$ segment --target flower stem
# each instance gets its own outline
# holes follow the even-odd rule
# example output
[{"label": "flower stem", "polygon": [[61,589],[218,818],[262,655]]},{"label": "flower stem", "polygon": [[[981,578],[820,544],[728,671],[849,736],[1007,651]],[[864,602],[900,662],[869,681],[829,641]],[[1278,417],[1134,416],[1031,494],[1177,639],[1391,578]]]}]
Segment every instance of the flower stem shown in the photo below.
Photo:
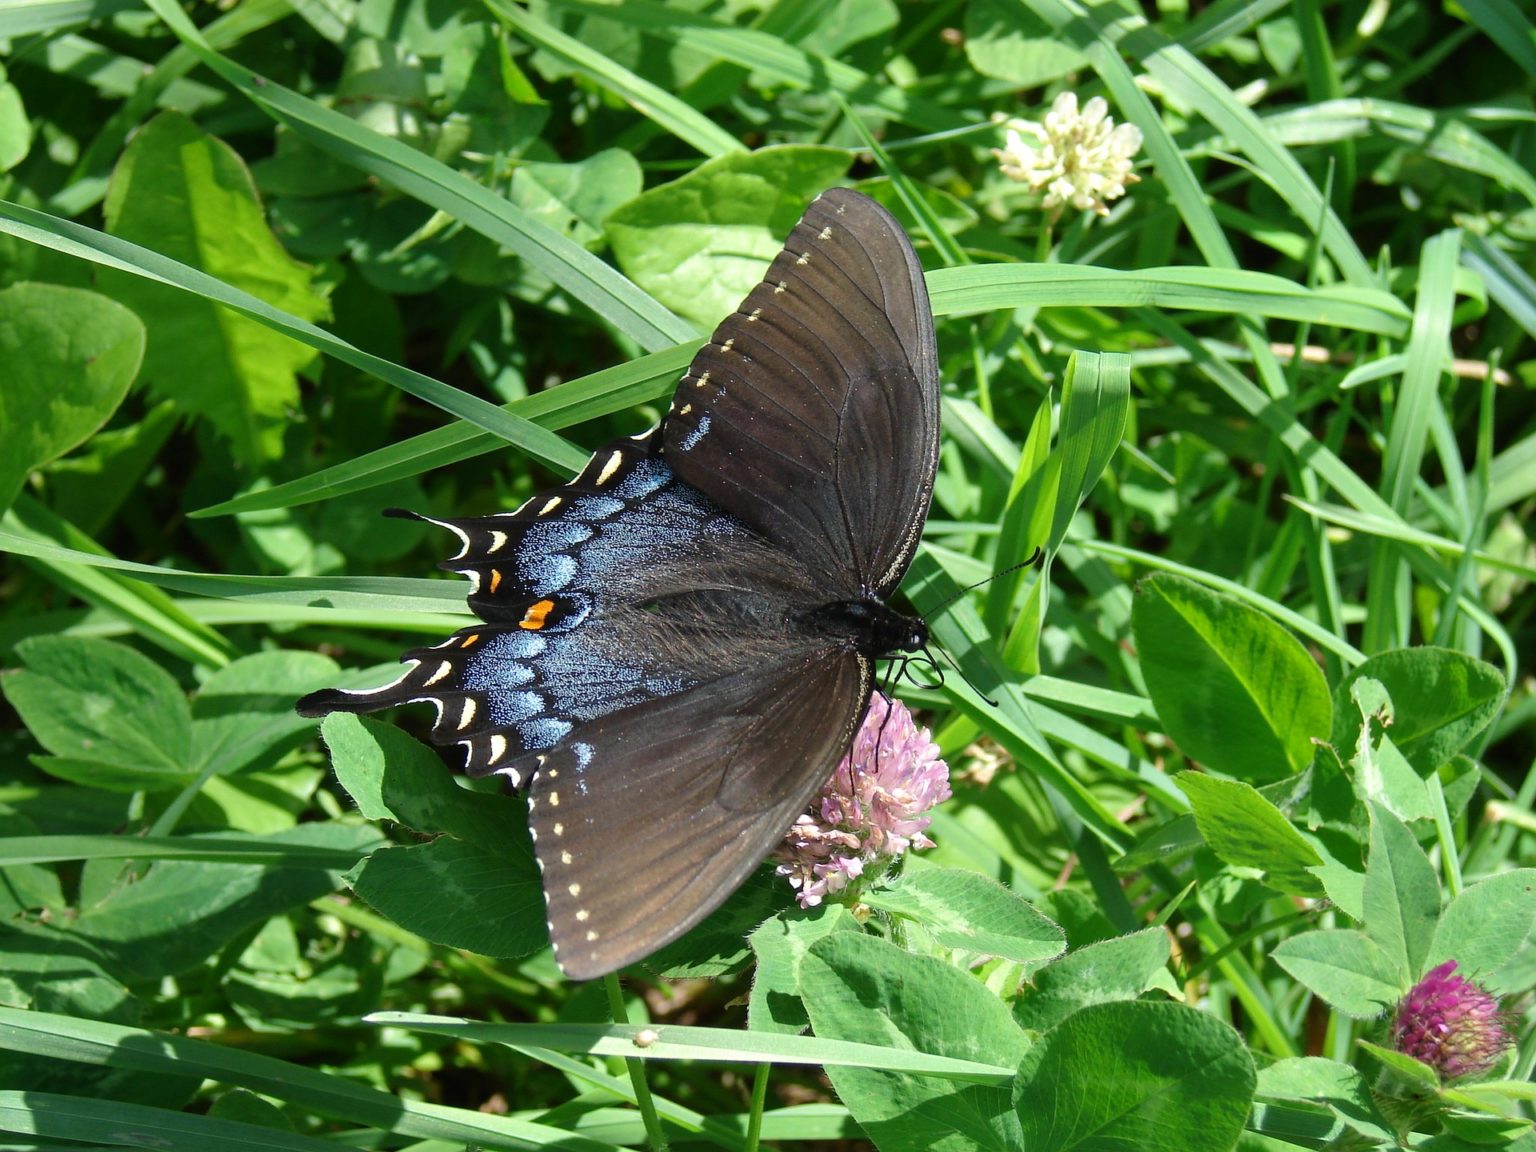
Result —
[{"label": "flower stem", "polygon": [[[635,1058],[625,1058],[634,1091],[636,1104],[640,1112],[650,1146],[654,1152],[665,1152],[668,1147],[646,1079],[642,1060]],[[616,1024],[626,1025],[630,1023],[619,980],[616,974],[611,973],[603,977],[612,1018]]]},{"label": "flower stem", "polygon": [[765,1062],[755,1066],[752,1101],[748,1122],[744,1152],[757,1152],[759,1142],[771,1065]]}]

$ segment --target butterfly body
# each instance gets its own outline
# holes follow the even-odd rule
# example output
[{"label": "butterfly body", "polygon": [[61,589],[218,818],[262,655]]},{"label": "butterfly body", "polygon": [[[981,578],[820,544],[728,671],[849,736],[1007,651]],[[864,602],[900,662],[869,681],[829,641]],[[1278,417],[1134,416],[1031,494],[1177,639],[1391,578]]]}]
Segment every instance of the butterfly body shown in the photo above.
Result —
[{"label": "butterfly body", "polygon": [[526,791],[557,957],[568,975],[586,979],[640,958],[702,919],[766,856],[852,742],[872,690],[875,659],[923,646],[927,629],[887,605],[915,549],[931,493],[938,448],[938,392],[932,326],[919,265],[898,225],[877,205],[857,193],[834,189],[814,203],[761,284],[698,355],[678,387],[666,421],[650,433],[605,445],[569,485],[541,493],[510,513],[437,522],[460,537],[460,554],[442,565],[471,579],[470,605],[485,623],[403,656],[410,666],[397,682],[369,692],[326,690],[301,700],[300,712],[363,711],[419,699],[438,706],[433,740],[463,746],[469,774],[500,776]]}]

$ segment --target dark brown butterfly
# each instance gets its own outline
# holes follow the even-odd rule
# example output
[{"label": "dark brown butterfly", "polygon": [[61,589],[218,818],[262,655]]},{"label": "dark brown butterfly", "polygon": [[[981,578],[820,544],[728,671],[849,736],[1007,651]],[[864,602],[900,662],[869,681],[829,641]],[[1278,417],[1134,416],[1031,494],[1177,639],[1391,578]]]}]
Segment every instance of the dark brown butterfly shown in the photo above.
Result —
[{"label": "dark brown butterfly", "polygon": [[923,646],[926,628],[886,606],[914,555],[930,501],[939,450],[940,403],[933,323],[920,264],[900,227],[882,207],[860,193],[835,188],[814,201],[759,284],[693,360],[659,429],[600,449],[571,484],[541,493],[513,512],[438,523],[458,534],[463,547],[445,566],[473,580],[469,603],[485,623],[402,657],[411,667],[396,683],[367,692],[320,691],[299,701],[299,712],[313,716],[430,699],[439,709],[433,740],[463,745],[471,775],[497,774],[527,793],[557,959],[573,979],[596,977],[643,957],[679,936],[721,903],[768,854],[848,748],[870,700],[876,658]]}]

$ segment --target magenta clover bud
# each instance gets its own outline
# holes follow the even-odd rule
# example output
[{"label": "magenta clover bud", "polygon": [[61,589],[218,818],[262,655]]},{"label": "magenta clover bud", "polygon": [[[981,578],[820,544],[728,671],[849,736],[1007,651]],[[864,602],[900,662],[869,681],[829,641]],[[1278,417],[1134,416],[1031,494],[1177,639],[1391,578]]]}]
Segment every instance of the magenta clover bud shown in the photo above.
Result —
[{"label": "magenta clover bud", "polygon": [[1413,986],[1398,1005],[1392,1031],[1394,1048],[1434,1068],[1445,1082],[1485,1073],[1497,1063],[1512,1041],[1496,998],[1478,985],[1455,974],[1457,962],[1450,959],[1429,972]]}]

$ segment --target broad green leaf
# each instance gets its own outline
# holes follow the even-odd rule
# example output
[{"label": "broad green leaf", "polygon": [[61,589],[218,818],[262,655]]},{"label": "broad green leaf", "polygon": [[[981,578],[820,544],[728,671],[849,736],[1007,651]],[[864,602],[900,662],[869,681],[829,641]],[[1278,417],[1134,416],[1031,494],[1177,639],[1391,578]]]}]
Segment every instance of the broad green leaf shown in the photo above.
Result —
[{"label": "broad green leaf", "polygon": [[88,537],[99,536],[125,503],[130,503],[146,471],[151,469],[176,425],[174,405],[167,400],[149,409],[139,421],[97,432],[79,451],[55,462],[48,468],[49,506],[62,522],[68,523]]},{"label": "broad green leaf", "polygon": [[1424,960],[1434,936],[1441,909],[1440,887],[1435,869],[1407,826],[1381,804],[1372,804],[1369,847],[1364,886],[1364,931],[1397,967],[1402,984],[1411,984],[1424,970]]},{"label": "broad green leaf", "polygon": [[[974,0],[965,8],[965,49],[967,58],[979,74],[1003,80],[1020,89],[1037,88],[1069,72],[1080,70],[1087,64],[1082,54],[1056,36],[1048,25],[1028,9],[999,0]],[[1020,107],[1017,115],[1039,120],[1043,118],[1045,108]]]},{"label": "broad green leaf", "polygon": [[[1497,991],[1527,993],[1530,979],[1519,972],[1518,954],[1529,948],[1536,930],[1536,869],[1521,868],[1492,876],[1466,888],[1445,907],[1435,928],[1434,938],[1421,962],[1425,972],[1449,959],[1457,960],[1461,974]],[[1506,982],[1500,981],[1500,970],[1507,965],[1512,969]]]},{"label": "broad green leaf", "polygon": [[1442,1086],[1438,1073],[1431,1065],[1408,1054],[1362,1039],[1359,1043],[1362,1048],[1394,1073],[1410,1083],[1420,1094],[1426,1096],[1438,1092]]},{"label": "broad green leaf", "polygon": [[[134,880],[124,876],[80,912],[73,930],[114,956],[114,974],[131,984],[186,972],[229,944],[231,939],[272,917],[337,890],[340,879],[335,872],[313,867],[280,867],[167,860],[155,862],[144,875]],[[274,845],[314,846],[363,851],[379,843],[375,829],[332,822],[304,824],[264,840]]]},{"label": "broad green leaf", "polygon": [[401,927],[438,944],[496,958],[514,958],[528,955],[548,943],[544,898],[526,834],[499,850],[442,836],[427,843],[378,850],[349,873],[346,879],[360,898]]},{"label": "broad green leaf", "polygon": [[1358,1019],[1372,1019],[1392,1007],[1407,989],[1395,961],[1363,932],[1346,929],[1328,929],[1298,934],[1281,941],[1270,953],[1270,957],[1292,976],[1339,1012]]},{"label": "broad green leaf", "polygon": [[[123,790],[180,787],[194,776],[190,712],[181,687],[157,664],[128,647],[102,640],[61,636],[41,636],[22,642],[16,650],[24,666],[1,679],[0,686],[37,741],[61,761],[62,777],[92,786]],[[44,758],[40,765],[49,770],[51,761]]]},{"label": "broad green leaf", "polygon": [[30,151],[33,137],[32,126],[26,111],[20,91],[12,84],[6,81],[6,70],[0,66],[0,172],[6,172],[14,168],[24,160]]},{"label": "broad green leaf", "polygon": [[658,950],[643,961],[645,969],[670,979],[713,979],[744,968],[752,959],[748,939],[757,928],[783,912],[790,899],[790,887],[769,867],[760,867],[716,909],[683,936]]},{"label": "broad green leaf", "polygon": [[843,177],[851,157],[841,150],[803,146],[783,146],[726,155],[703,164],[679,179],[651,189],[609,214],[606,225],[615,257],[626,274],[665,306],[705,328],[713,326],[756,286],[810,200]]},{"label": "broad green leaf", "polygon": [[[51,918],[62,916],[66,910],[66,899],[57,871],[40,863],[15,863],[0,869],[0,922],[10,921],[25,913],[43,913]],[[21,812],[0,812],[0,839],[9,844],[19,837],[29,837],[38,834],[37,824]]]},{"label": "broad green leaf", "polygon": [[992,879],[970,870],[926,868],[909,872],[898,885],[865,893],[861,901],[869,906],[921,924],[941,946],[1010,960],[1023,964],[1038,964],[1060,954],[1065,944],[1061,929],[1020,897]]},{"label": "broad green leaf", "polygon": [[212,675],[200,688],[192,704],[192,734],[193,762],[203,771],[217,776],[235,772],[292,745],[312,730],[313,721],[297,716],[292,707],[298,696],[332,683],[339,670],[333,660],[317,653],[277,650],[252,654],[235,661]]},{"label": "broad green leaf", "polygon": [[1134,999],[1151,988],[1159,975],[1166,971],[1170,953],[1170,938],[1163,928],[1149,928],[1128,935],[1091,943],[1076,949],[1034,973],[1013,1009],[1014,1020],[1023,1028],[1041,1031],[1055,1026],[1080,1009],[1096,1003]]},{"label": "broad green leaf", "polygon": [[1290,895],[1314,898],[1324,895],[1324,888],[1311,870],[1323,865],[1323,858],[1280,810],[1253,787],[1240,781],[1230,781],[1188,771],[1177,774],[1176,781],[1189,799],[1196,824],[1207,845],[1221,859],[1231,866],[1260,869],[1271,887]]},{"label": "broad green leaf", "polygon": [[1315,662],[1295,638],[1259,611],[1183,578],[1158,573],[1138,584],[1133,613],[1135,635],[1147,689],[1168,734],[1188,757],[1240,779],[1263,782],[1300,772],[1313,758],[1312,742],[1329,732],[1331,706],[1326,684]]},{"label": "broad green leaf", "polygon": [[[1365,1146],[1379,1145],[1388,1146],[1395,1141],[1395,1135],[1381,1118],[1372,1100],[1365,1076],[1358,1068],[1333,1059],[1304,1057],[1278,1060],[1259,1071],[1258,1088],[1260,1097],[1268,1100],[1309,1101],[1323,1107],[1345,1127],[1366,1137]],[[1286,1144],[1293,1144],[1298,1130],[1294,1125],[1275,1133]]]},{"label": "broad green leaf", "polygon": [[22,283],[0,290],[0,364],[5,365],[5,382],[0,397],[0,508],[10,505],[29,471],[66,453],[99,429],[116,411],[138,371],[145,350],[145,329],[138,317],[122,305],[95,292],[49,284]]},{"label": "broad green leaf", "polygon": [[[862,934],[836,932],[815,943],[801,961],[801,994],[817,1038],[846,1040],[994,1064],[1008,1064],[1023,1057],[1028,1042],[1002,1003],[975,978],[936,958],[911,955],[890,944]],[[881,1152],[967,1152],[974,1149],[1010,1150],[1020,1148],[1020,1134],[1006,1087],[965,1086],[929,1078],[860,1069],[827,1068],[837,1094]]]},{"label": "broad green leaf", "polygon": [[1458,651],[1434,647],[1415,647],[1380,653],[1351,670],[1334,691],[1335,707],[1330,741],[1342,756],[1356,746],[1362,722],[1360,709],[1350,703],[1354,682],[1366,677],[1380,682],[1392,701],[1392,723],[1388,733],[1397,749],[1423,778],[1438,769],[1488,726],[1502,705],[1507,691],[1504,677],[1495,667]]},{"label": "broad green leaf", "polygon": [[1235,1030],[1213,1016],[1179,1004],[1162,1002],[1112,1002],[1083,1008],[1043,1035],[1021,1062],[1014,1093],[1024,1146],[1032,1152],[1106,1152],[1133,1148],[1141,1152],[1225,1152],[1236,1144],[1252,1103],[1257,1079],[1252,1058]]},{"label": "broad green leaf", "polygon": [[[458,415],[547,461],[576,471],[586,456],[559,437],[532,426],[487,401],[362,350],[327,331],[222,280],[144,247],[17,204],[0,201],[0,231],[148,281],[172,286],[243,316],[369,373],[448,412]],[[167,0],[146,0],[160,5]]]},{"label": "broad green leaf", "polygon": [[[163,113],[134,136],[114,173],[104,209],[111,234],[143,245],[250,293],[306,321],[327,316],[327,303],[312,286],[312,272],[289,257],[270,230],[245,163],[227,144],[207,135],[180,114]],[[173,398],[182,411],[207,417],[231,445],[237,461],[250,468],[282,454],[283,432],[298,401],[297,371],[313,360],[313,351],[242,316],[161,285],[114,270],[98,273],[103,289],[138,312],[150,333],[142,377],[159,393]]]},{"label": "broad green leaf", "polygon": [[522,805],[503,794],[477,792],[458,785],[439,755],[393,725],[344,713],[333,713],[326,717],[321,728],[338,779],[366,819],[394,821],[422,833],[445,833],[488,850],[503,846],[513,855],[519,846],[529,855]]},{"label": "broad green leaf", "polygon": [[848,908],[840,904],[823,904],[800,914],[786,912],[768,919],[748,939],[756,961],[749,1002],[749,1028],[754,1031],[796,1034],[808,1028],[810,1022],[800,995],[800,963],[810,947],[824,936],[837,931],[859,931],[858,925]]},{"label": "broad green leaf", "polygon": [[614,209],[640,195],[644,184],[641,168],[631,153],[610,148],[571,164],[532,162],[522,165],[513,174],[510,198],[533,219],[594,251],[605,244],[604,222]]},{"label": "broad green leaf", "polygon": [[1360,801],[1380,803],[1404,822],[1432,819],[1434,814],[1428,787],[1402,755],[1388,734],[1393,721],[1393,705],[1379,681],[1367,677],[1355,679],[1351,685],[1349,705],[1361,716],[1363,721],[1350,762],[1355,793]]},{"label": "broad green leaf", "polygon": [[346,874],[353,891],[400,926],[436,943],[496,957],[520,957],[545,946],[544,896],[521,802],[495,793],[476,793],[458,785],[433,751],[390,725],[333,712],[321,728],[338,778],[364,815],[373,820],[396,820],[423,833],[448,833],[426,844],[380,849]]}]

